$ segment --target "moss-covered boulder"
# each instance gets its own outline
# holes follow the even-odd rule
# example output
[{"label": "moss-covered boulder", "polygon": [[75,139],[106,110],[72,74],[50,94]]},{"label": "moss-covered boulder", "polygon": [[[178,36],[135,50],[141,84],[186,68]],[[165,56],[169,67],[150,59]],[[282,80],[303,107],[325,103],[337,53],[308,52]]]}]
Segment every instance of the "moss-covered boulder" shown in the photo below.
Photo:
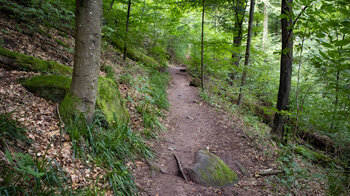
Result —
[{"label": "moss-covered boulder", "polygon": [[47,61],[31,56],[12,51],[5,49],[0,47],[0,62],[6,67],[13,69],[28,71],[31,71],[43,73],[48,73],[64,75],[70,76],[72,73],[72,68],[68,66],[60,64],[54,61]]},{"label": "moss-covered boulder", "polygon": [[[65,122],[75,113],[74,109],[74,105],[79,99],[70,94],[69,90],[71,82],[71,78],[66,76],[58,75],[44,75],[40,76],[36,76],[29,79],[24,79],[21,83],[23,86],[36,95],[50,100],[54,102],[61,102],[60,107],[60,112],[62,117]],[[103,77],[99,77],[98,94],[96,103],[98,109],[100,109],[105,116],[107,121],[111,124],[113,124],[116,116],[117,122],[128,122],[129,115],[121,96],[118,87],[117,83],[113,80],[108,78]]]},{"label": "moss-covered boulder", "polygon": [[118,87],[117,83],[113,80],[109,78],[103,77],[99,77],[98,88],[98,94],[99,94],[96,101],[98,108],[105,114],[106,118],[109,123],[113,123],[115,121],[115,117],[118,122],[122,122],[126,123],[129,119],[129,115],[124,103],[121,97]]},{"label": "moss-covered boulder", "polygon": [[218,187],[223,187],[234,184],[238,181],[238,175],[229,167],[225,164],[221,158],[216,155],[211,153],[207,150],[199,150],[196,155],[195,159],[195,163],[193,167],[186,169],[191,180],[192,180],[200,184],[205,186]]},{"label": "moss-covered boulder", "polygon": [[36,76],[29,79],[26,79],[21,82],[20,83],[27,89],[37,96],[39,96],[57,103],[58,102],[62,101],[64,97],[70,86],[71,80],[71,78],[66,76],[58,75],[45,75],[41,76]]}]

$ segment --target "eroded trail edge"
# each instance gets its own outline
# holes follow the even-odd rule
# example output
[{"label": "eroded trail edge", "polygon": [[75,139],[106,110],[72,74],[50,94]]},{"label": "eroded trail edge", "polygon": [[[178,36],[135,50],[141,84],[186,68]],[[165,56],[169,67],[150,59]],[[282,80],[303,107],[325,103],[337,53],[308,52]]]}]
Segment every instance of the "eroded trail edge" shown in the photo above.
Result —
[{"label": "eroded trail edge", "polygon": [[[228,115],[215,109],[202,101],[198,94],[198,88],[190,86],[190,78],[186,72],[179,71],[185,67],[180,67],[170,66],[169,72],[172,79],[168,91],[168,98],[171,105],[169,111],[167,120],[168,124],[168,131],[161,134],[158,140],[151,144],[157,155],[156,163],[167,171],[167,174],[160,173],[152,176],[147,164],[138,163],[134,173],[136,182],[140,189],[139,195],[213,195],[217,194],[224,195],[267,195],[266,184],[265,179],[254,177],[254,172],[263,169],[270,168],[273,163],[264,156],[261,150],[253,148],[248,138],[241,129],[240,123],[234,120]],[[177,164],[173,154],[176,153],[184,167],[190,167],[193,163],[195,154],[199,149],[208,147],[211,152],[216,154],[223,159],[225,163],[238,173],[240,180],[238,184],[234,186],[223,188],[218,188],[204,187],[192,182],[186,183],[184,179],[180,177]],[[248,172],[248,176],[242,174],[238,165],[245,167]]]}]

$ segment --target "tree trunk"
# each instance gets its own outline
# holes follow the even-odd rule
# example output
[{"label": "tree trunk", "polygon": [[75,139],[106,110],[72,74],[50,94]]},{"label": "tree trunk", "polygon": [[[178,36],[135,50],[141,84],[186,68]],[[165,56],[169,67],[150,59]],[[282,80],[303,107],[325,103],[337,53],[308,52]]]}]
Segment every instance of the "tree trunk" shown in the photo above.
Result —
[{"label": "tree trunk", "polygon": [[264,52],[265,50],[266,44],[268,37],[268,13],[267,8],[268,10],[266,3],[264,3],[264,15],[263,30],[263,35],[262,46]]},{"label": "tree trunk", "polygon": [[[236,49],[240,50],[243,34],[243,23],[245,15],[246,5],[247,5],[246,0],[238,0],[235,5],[234,9],[235,15],[235,20],[233,38],[233,45]],[[241,57],[240,51],[238,52],[236,51],[232,53],[233,65],[237,67],[239,67],[239,65]],[[233,85],[233,82],[232,82],[235,78],[235,74],[233,69],[229,75],[230,79],[232,80],[230,84]]]},{"label": "tree trunk", "polygon": [[203,10],[202,11],[202,26],[201,43],[201,86],[203,92],[204,90],[204,22],[205,6],[205,0],[203,0],[202,3]]},{"label": "tree trunk", "polygon": [[124,49],[123,60],[126,60],[127,43],[128,41],[128,34],[129,20],[130,14],[131,4],[131,0],[128,0],[128,9],[127,14],[126,25],[126,29],[124,39]]},{"label": "tree trunk", "polygon": [[301,46],[300,57],[298,66],[297,81],[296,98],[296,105],[297,111],[296,118],[295,129],[293,135],[293,141],[295,138],[296,134],[298,130],[298,125],[300,113],[300,108],[301,108],[299,104],[299,95],[300,77],[300,73],[302,61],[303,50],[305,38],[306,31],[305,29],[302,39]]},{"label": "tree trunk", "polygon": [[339,97],[338,99],[339,86],[340,72],[338,68],[336,75],[336,82],[335,95],[335,99],[333,112],[331,124],[331,128],[332,130],[336,128],[337,127],[333,125],[335,124],[334,122],[336,114],[338,103]]},{"label": "tree trunk", "polygon": [[113,7],[115,0],[112,0],[110,4],[109,10],[110,8],[110,11]]},{"label": "tree trunk", "polygon": [[74,65],[72,81],[70,91],[73,95],[80,99],[80,102],[75,105],[75,109],[79,112],[84,113],[86,116],[87,123],[91,123],[95,109],[98,84],[98,76],[100,64],[101,46],[102,9],[102,0],[89,1],[83,0],[76,0],[76,23],[75,46]]},{"label": "tree trunk", "polygon": [[282,48],[280,68],[280,79],[278,95],[277,102],[277,107],[278,111],[275,115],[273,126],[271,131],[276,137],[282,141],[284,132],[284,127],[285,115],[282,113],[288,109],[287,107],[289,103],[289,97],[291,85],[291,80],[293,57],[293,35],[292,24],[293,24],[291,16],[292,10],[292,4],[293,0],[282,0],[282,14],[286,15],[286,17],[281,19],[282,27]]},{"label": "tree trunk", "polygon": [[247,43],[245,57],[244,68],[241,81],[240,92],[238,99],[237,105],[240,107],[241,107],[243,99],[243,88],[245,85],[246,81],[247,69],[249,64],[250,50],[251,40],[253,23],[254,15],[255,0],[251,0],[250,11],[249,15],[248,32]]}]

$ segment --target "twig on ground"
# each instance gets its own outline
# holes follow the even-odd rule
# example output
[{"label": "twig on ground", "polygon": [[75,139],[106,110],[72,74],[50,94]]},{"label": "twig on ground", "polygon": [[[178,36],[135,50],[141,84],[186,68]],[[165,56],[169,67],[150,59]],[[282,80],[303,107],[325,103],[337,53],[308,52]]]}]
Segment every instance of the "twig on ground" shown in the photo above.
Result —
[{"label": "twig on ground", "polygon": [[283,170],[277,170],[267,169],[269,170],[265,170],[259,171],[257,172],[257,176],[261,176],[276,175],[281,173],[285,173],[284,172]]}]

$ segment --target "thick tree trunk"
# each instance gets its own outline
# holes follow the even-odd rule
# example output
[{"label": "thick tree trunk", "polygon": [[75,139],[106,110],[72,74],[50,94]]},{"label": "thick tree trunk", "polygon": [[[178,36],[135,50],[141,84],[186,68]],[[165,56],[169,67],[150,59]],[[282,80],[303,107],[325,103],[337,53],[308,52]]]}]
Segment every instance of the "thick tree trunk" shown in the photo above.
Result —
[{"label": "thick tree trunk", "polygon": [[204,22],[205,6],[205,0],[203,0],[202,3],[203,10],[202,11],[202,26],[201,43],[201,86],[203,92],[204,90]]},{"label": "thick tree trunk", "polygon": [[263,34],[262,47],[265,52],[266,43],[268,39],[268,15],[267,6],[265,2],[264,4],[264,15],[263,30]]},{"label": "thick tree trunk", "polygon": [[129,20],[130,14],[131,4],[131,0],[128,0],[128,9],[127,14],[126,25],[126,29],[124,39],[124,49],[123,60],[126,60],[127,43],[128,41],[128,34]]},{"label": "thick tree trunk", "polygon": [[286,18],[282,18],[281,22],[282,24],[282,48],[280,68],[280,81],[277,102],[277,107],[278,111],[275,115],[272,131],[271,130],[272,134],[276,135],[277,139],[283,140],[285,115],[282,113],[288,109],[287,107],[289,103],[289,97],[291,85],[292,66],[293,60],[293,30],[291,30],[293,22],[291,17],[292,9],[291,5],[292,5],[293,0],[282,0],[282,14],[286,15]]},{"label": "thick tree trunk", "polygon": [[237,104],[240,108],[241,107],[243,100],[243,88],[245,85],[246,81],[247,69],[249,64],[250,50],[251,40],[253,23],[254,15],[255,0],[251,0],[250,11],[249,15],[248,32],[247,43],[245,57],[244,68],[241,81],[240,91]]},{"label": "thick tree trunk", "polygon": [[85,114],[86,116],[87,123],[91,123],[95,109],[98,84],[98,76],[100,64],[101,46],[102,9],[102,0],[87,1],[85,0],[76,0],[76,25],[75,46],[74,65],[72,81],[70,91],[75,96],[82,100],[75,106],[78,111]]}]

